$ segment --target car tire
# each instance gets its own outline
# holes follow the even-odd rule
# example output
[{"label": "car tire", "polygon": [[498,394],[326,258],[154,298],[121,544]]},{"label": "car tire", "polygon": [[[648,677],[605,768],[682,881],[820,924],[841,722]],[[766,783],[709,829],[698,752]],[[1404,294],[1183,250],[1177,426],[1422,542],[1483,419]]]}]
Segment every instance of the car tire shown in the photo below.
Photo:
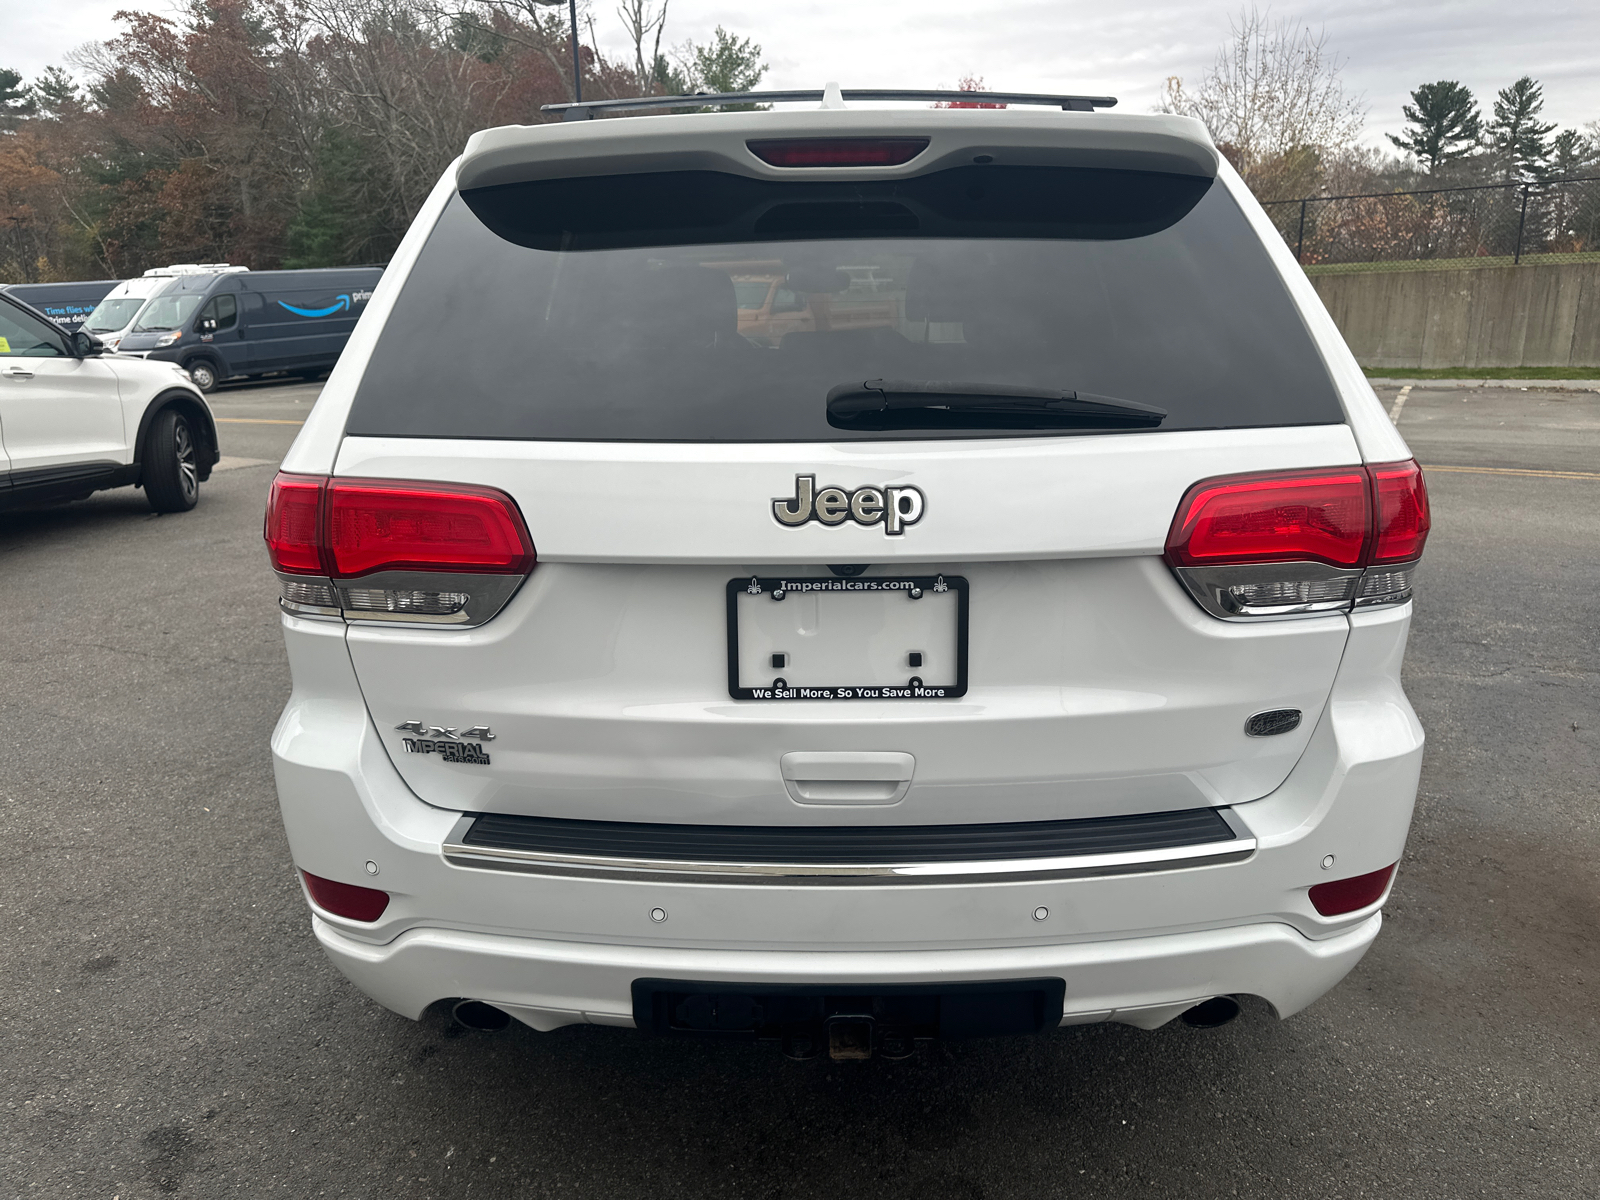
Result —
[{"label": "car tire", "polygon": [[156,414],[147,434],[142,461],[143,484],[149,506],[158,513],[184,512],[194,508],[198,500],[199,482],[199,456],[197,443],[188,420],[175,408],[167,408]]},{"label": "car tire", "polygon": [[208,360],[202,358],[193,360],[185,366],[194,384],[204,393],[210,393],[215,389],[219,381],[218,375],[215,365]]}]

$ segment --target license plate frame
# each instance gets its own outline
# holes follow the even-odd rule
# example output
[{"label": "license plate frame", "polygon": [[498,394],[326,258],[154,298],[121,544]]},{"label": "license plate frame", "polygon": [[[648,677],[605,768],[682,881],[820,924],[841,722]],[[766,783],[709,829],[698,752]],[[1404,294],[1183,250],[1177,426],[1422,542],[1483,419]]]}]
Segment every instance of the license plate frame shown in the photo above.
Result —
[{"label": "license plate frame", "polygon": [[[864,577],[814,577],[748,576],[730,579],[726,586],[728,691],[732,699],[774,702],[845,700],[927,700],[956,699],[965,695],[968,687],[968,656],[970,589],[966,577],[945,574],[905,575]],[[739,597],[757,594],[764,594],[782,590],[787,594],[812,592],[820,596],[862,592],[907,594],[916,589],[935,594],[954,593],[956,601],[956,678],[954,684],[924,685],[875,684],[797,685],[783,688],[741,685],[739,642]]]}]

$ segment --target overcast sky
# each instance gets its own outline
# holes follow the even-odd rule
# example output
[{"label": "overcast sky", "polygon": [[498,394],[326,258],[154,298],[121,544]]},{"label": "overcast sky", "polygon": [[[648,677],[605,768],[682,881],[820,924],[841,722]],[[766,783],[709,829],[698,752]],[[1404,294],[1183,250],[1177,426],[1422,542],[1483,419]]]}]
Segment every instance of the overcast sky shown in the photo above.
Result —
[{"label": "overcast sky", "polygon": [[[718,23],[763,45],[770,68],[767,86],[811,88],[831,79],[848,86],[954,86],[964,74],[981,75],[992,88],[1110,94],[1118,96],[1124,110],[1145,111],[1154,105],[1164,77],[1176,74],[1195,84],[1208,68],[1239,5],[1208,0],[1151,0],[1121,4],[1104,0],[795,0],[739,4],[716,0],[672,0],[666,41],[705,40]],[[1487,115],[1494,91],[1526,72],[1544,83],[1547,120],[1574,127],[1600,118],[1600,4],[1523,0],[1349,0],[1272,7],[1272,13],[1326,31],[1329,46],[1346,62],[1342,78],[1367,103],[1368,143],[1401,126],[1400,106],[1417,83],[1443,78],[1458,79],[1478,94]],[[47,63],[62,63],[74,46],[114,33],[113,12],[128,7],[170,13],[168,0],[0,0],[0,64],[32,76]],[[628,48],[611,0],[595,0],[593,10],[603,52],[620,56]]]}]

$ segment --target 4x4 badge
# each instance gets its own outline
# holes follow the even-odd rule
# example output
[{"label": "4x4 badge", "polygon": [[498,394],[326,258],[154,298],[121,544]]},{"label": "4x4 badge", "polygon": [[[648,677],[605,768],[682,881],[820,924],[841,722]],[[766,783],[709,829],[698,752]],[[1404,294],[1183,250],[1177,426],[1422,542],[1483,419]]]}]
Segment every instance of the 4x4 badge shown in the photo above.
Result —
[{"label": "4x4 badge", "polygon": [[433,726],[421,721],[408,721],[395,726],[396,730],[418,736],[402,738],[402,742],[407,752],[425,754],[438,753],[444,761],[480,765],[491,765],[491,758],[482,745],[475,745],[463,739],[475,739],[480,743],[493,740],[495,736],[488,726],[478,725],[458,732],[454,727]]},{"label": "4x4 badge", "polygon": [[910,485],[881,488],[867,485],[850,491],[837,487],[816,488],[816,476],[799,474],[795,481],[795,495],[790,498],[775,498],[772,502],[773,516],[784,526],[799,527],[813,520],[828,526],[837,526],[848,520],[864,526],[883,524],[885,536],[900,536],[905,528],[918,522],[925,512],[925,498],[920,489]]}]

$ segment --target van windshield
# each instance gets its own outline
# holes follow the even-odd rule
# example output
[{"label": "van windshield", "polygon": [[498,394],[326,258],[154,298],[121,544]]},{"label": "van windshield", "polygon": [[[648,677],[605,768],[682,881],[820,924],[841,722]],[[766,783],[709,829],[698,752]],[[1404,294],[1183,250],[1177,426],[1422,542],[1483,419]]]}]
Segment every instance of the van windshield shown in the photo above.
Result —
[{"label": "van windshield", "polygon": [[1339,423],[1345,418],[1328,374],[1260,240],[1227,190],[1204,179],[1113,171],[999,168],[952,183],[937,174],[879,197],[860,184],[845,199],[766,181],[630,177],[518,185],[450,201],[405,283],[359,385],[346,430],[356,435],[705,442],[835,441],[1085,434],[1085,428],[1019,428],[1016,421],[928,421],[928,428],[842,428],[829,420],[829,391],[870,380],[925,381],[1094,394],[1167,410],[1161,430]]},{"label": "van windshield", "polygon": [[140,316],[134,328],[136,332],[146,332],[172,330],[183,326],[194,313],[204,299],[200,293],[155,298]]},{"label": "van windshield", "polygon": [[112,332],[125,328],[145,302],[144,298],[127,297],[115,299],[105,299],[98,304],[84,324],[83,329],[95,333]]}]

